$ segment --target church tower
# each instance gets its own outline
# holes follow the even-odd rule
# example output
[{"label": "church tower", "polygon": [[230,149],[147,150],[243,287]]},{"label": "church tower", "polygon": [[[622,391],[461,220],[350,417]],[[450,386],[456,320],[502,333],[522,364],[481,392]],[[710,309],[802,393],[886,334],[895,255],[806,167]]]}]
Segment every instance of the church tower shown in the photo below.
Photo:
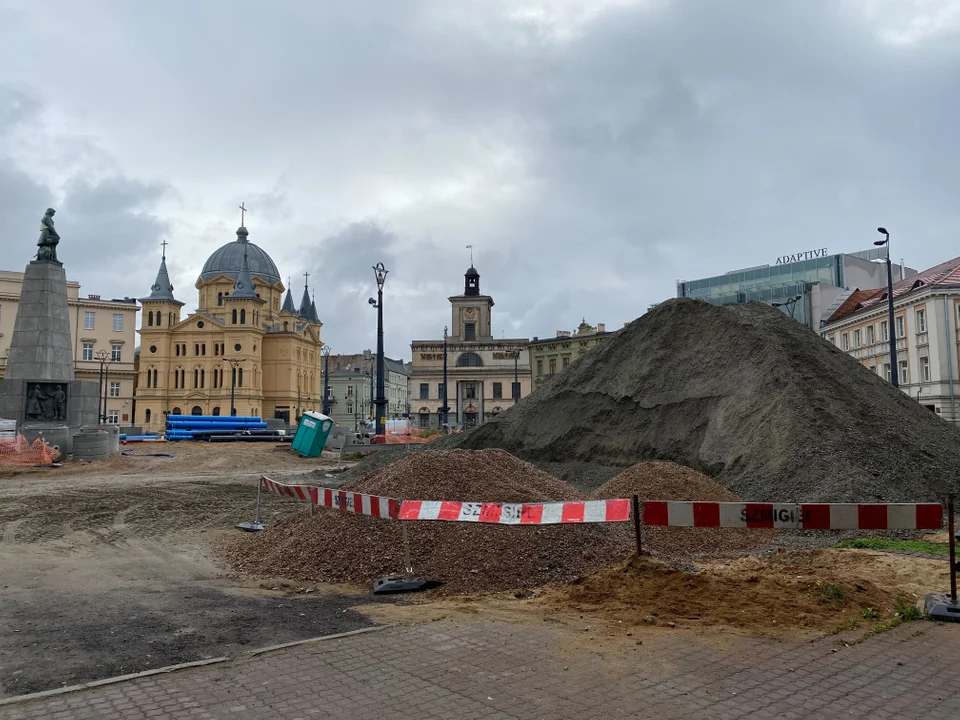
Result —
[{"label": "church tower", "polygon": [[491,312],[494,302],[491,296],[480,294],[480,274],[472,264],[464,274],[464,291],[462,295],[449,297],[452,307],[452,336],[455,341],[472,342],[489,341],[493,339],[492,333]]}]

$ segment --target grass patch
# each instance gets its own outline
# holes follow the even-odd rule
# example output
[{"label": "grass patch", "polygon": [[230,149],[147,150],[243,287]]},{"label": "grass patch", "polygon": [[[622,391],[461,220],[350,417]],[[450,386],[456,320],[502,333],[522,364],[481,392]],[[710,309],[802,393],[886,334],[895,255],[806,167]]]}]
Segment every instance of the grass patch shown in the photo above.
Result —
[{"label": "grass patch", "polygon": [[842,604],[846,601],[846,597],[842,589],[837,585],[833,583],[829,583],[821,585],[819,580],[817,584],[823,596],[828,600]]},{"label": "grass patch", "polygon": [[907,552],[914,552],[947,556],[949,552],[949,544],[935,543],[917,540],[894,540],[882,538],[861,538],[842,541],[836,545],[840,548],[848,548],[882,550],[897,550]]},{"label": "grass patch", "polygon": [[[870,638],[899,626],[905,622],[920,620],[926,618],[923,612],[918,608],[916,604],[903,596],[899,596],[894,603],[894,608],[897,616],[874,627],[855,640],[843,644],[850,645],[859,644]],[[921,631],[915,631],[911,637],[915,637],[923,633]]]},{"label": "grass patch", "polygon": [[879,617],[879,613],[874,609],[869,607],[865,608],[861,612],[861,617],[865,619],[876,619]]},{"label": "grass patch", "polygon": [[827,634],[832,636],[847,631],[853,630],[857,628],[857,624],[855,620],[851,619],[839,624],[830,630],[829,630]]}]

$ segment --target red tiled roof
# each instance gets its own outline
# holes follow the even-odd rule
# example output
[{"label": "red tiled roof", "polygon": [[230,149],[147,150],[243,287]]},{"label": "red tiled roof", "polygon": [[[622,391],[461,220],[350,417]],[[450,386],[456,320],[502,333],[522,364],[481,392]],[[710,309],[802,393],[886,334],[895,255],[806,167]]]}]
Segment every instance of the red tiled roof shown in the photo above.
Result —
[{"label": "red tiled roof", "polygon": [[[960,285],[960,256],[899,281],[893,285],[893,294],[895,301],[928,287]],[[859,311],[873,308],[887,300],[887,292],[886,288],[876,290],[862,291],[858,290],[852,293],[831,316],[826,322],[832,322],[853,314]]]}]

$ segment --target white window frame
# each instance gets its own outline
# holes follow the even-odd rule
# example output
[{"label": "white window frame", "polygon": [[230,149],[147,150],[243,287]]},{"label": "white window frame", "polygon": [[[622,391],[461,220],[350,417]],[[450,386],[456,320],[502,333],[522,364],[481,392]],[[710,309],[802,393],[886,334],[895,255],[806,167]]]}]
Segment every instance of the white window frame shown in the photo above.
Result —
[{"label": "white window frame", "polygon": [[841,334],[841,349],[845,351],[849,351],[850,347],[849,337],[849,333],[845,332]]},{"label": "white window frame", "polygon": [[837,344],[837,341],[835,333],[828,336],[828,338],[829,342],[833,344],[836,348]]},{"label": "white window frame", "polygon": [[854,330],[854,345],[856,349],[862,347],[862,335],[861,330],[858,328]]},{"label": "white window frame", "polygon": [[921,379],[922,382],[930,382],[931,378],[931,373],[929,357],[924,356],[924,357],[919,358]]},{"label": "white window frame", "polygon": [[113,313],[113,332],[123,332],[123,313]]},{"label": "white window frame", "polygon": [[880,323],[881,327],[881,338],[882,342],[889,342],[889,336],[888,321],[883,321]]},{"label": "white window frame", "polygon": [[901,315],[901,316],[896,317],[896,338],[903,338],[905,335],[905,317]]},{"label": "white window frame", "polygon": [[899,366],[898,371],[898,380],[901,385],[905,384],[909,384],[909,366],[907,360],[901,360],[897,362]]},{"label": "white window frame", "polygon": [[109,397],[117,398],[121,397],[121,383],[118,381],[110,381],[109,392]]},{"label": "white window frame", "polygon": [[925,308],[918,308],[915,312],[916,316],[917,328],[917,333],[926,333],[927,331],[926,321],[925,314]]},{"label": "white window frame", "polygon": [[889,362],[883,364],[883,369],[885,378],[887,382],[892,382],[891,370],[891,366]]},{"label": "white window frame", "polygon": [[[94,343],[82,343],[82,361],[94,361]],[[88,348],[89,350],[89,355],[88,352]]]},{"label": "white window frame", "polygon": [[108,410],[107,413],[106,422],[109,424],[119,424],[119,410],[113,409],[115,410]]},{"label": "white window frame", "polygon": [[866,342],[868,346],[874,345],[876,341],[876,334],[874,325],[871,324],[866,327]]},{"label": "white window frame", "polygon": [[95,330],[95,317],[96,313],[93,311],[84,311],[84,330]]},{"label": "white window frame", "polygon": [[122,345],[112,344],[111,347],[111,362],[117,363],[122,361]]}]

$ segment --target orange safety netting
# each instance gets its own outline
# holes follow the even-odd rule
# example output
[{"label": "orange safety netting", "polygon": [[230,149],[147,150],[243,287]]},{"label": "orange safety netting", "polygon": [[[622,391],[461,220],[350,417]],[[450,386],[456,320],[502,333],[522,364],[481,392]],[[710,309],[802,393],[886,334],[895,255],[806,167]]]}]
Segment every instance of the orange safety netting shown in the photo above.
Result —
[{"label": "orange safety netting", "polygon": [[398,428],[400,429],[386,430],[382,440],[378,435],[371,440],[371,444],[423,444],[428,443],[437,438],[442,436],[442,434],[433,434],[425,437],[419,430],[411,428]]},{"label": "orange safety netting", "polygon": [[33,443],[29,443],[20,433],[13,437],[0,438],[0,465],[30,465],[47,464],[55,462],[61,455],[60,451],[45,443],[41,438],[37,438]]}]

